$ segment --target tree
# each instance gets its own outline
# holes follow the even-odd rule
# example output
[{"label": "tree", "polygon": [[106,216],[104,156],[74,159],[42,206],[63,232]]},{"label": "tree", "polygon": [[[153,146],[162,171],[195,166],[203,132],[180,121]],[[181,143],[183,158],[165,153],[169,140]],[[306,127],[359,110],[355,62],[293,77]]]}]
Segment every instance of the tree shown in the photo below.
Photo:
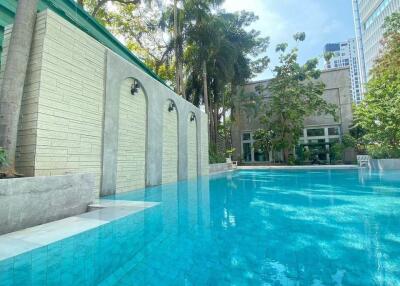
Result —
[{"label": "tree", "polygon": [[[218,127],[227,110],[233,107],[233,94],[237,94],[237,86],[242,84],[256,74],[263,71],[268,63],[268,58],[260,55],[265,52],[269,42],[268,38],[261,37],[258,31],[246,29],[258,19],[254,14],[249,12],[231,13],[220,12],[208,15],[207,21],[203,21],[199,24],[188,28],[188,45],[185,55],[185,59],[188,75],[187,90],[188,98],[195,104],[202,102],[207,106],[209,117],[210,142],[215,144]],[[204,94],[202,98],[198,98],[200,94]]]},{"label": "tree", "polygon": [[[279,59],[280,65],[273,69],[275,76],[270,82],[267,88],[270,94],[269,100],[267,104],[267,111],[262,119],[266,126],[266,130],[270,130],[274,135],[272,144],[279,150],[283,150],[284,162],[288,162],[290,151],[297,145],[303,129],[304,119],[309,115],[325,113],[330,114],[336,118],[335,106],[326,102],[322,97],[324,90],[324,84],[318,80],[321,72],[317,69],[318,59],[310,59],[303,65],[298,64],[298,49],[294,48],[287,52],[287,43],[278,44],[275,51],[279,53]],[[294,37],[297,43],[305,40],[305,33],[297,33]]]},{"label": "tree", "polygon": [[274,150],[273,149],[273,131],[271,130],[263,129],[259,129],[255,131],[253,135],[253,139],[255,140],[254,145],[254,149],[262,151],[267,159],[269,156],[269,152]]},{"label": "tree", "polygon": [[10,174],[15,173],[15,159],[17,139],[18,123],[20,115],[22,97],[32,40],[34,28],[36,20],[36,16],[38,0],[19,0],[18,4],[13,28],[8,49],[0,95],[0,147],[5,149],[9,163],[6,172]]},{"label": "tree", "polygon": [[370,145],[370,149],[380,148],[385,149],[382,156],[392,157],[400,152],[400,54],[400,13],[394,13],[392,16],[387,18],[384,25],[385,31],[383,43],[383,50],[371,71],[371,78],[367,85],[367,92],[363,100],[355,110],[355,115],[357,126],[361,127],[365,133],[363,137]]}]

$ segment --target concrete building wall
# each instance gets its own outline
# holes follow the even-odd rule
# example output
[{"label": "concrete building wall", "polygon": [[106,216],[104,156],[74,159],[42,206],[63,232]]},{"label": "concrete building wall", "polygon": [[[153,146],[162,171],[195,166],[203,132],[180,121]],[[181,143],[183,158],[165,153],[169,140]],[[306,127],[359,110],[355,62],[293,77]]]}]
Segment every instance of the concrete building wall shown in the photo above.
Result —
[{"label": "concrete building wall", "polygon": [[131,94],[131,86],[135,80],[130,78],[123,81],[121,88],[120,99],[119,114],[118,154],[116,192],[122,192],[137,189],[145,187],[146,153],[146,137],[147,107],[146,98],[142,88],[134,95]]},{"label": "concrete building wall", "polygon": [[189,114],[188,118],[188,120],[187,146],[188,168],[188,178],[193,178],[197,176],[197,127],[196,120],[191,120],[191,114]]},{"label": "concrete building wall", "polygon": [[[337,105],[337,114],[338,120],[335,122],[333,115],[315,115],[305,118],[304,123],[304,133],[306,133],[306,129],[323,128],[327,130],[330,127],[336,127],[340,129],[340,134],[347,133],[352,122],[352,97],[350,89],[350,81],[348,68],[342,68],[322,71],[320,79],[325,85],[325,90],[323,96],[326,101]],[[248,133],[252,134],[255,130],[261,128],[259,118],[251,116],[247,116],[244,112],[234,114],[236,119],[232,129],[232,145],[236,150],[232,157],[236,160],[243,160],[243,143],[248,143],[252,145],[254,141],[251,134],[249,138],[243,138],[243,133]],[[255,92],[257,86],[261,85],[265,87],[268,86],[269,79],[248,84],[243,87],[246,92]],[[259,96],[263,96],[265,102],[268,104],[270,95],[267,89]],[[255,161],[254,149],[252,152],[251,161]],[[322,136],[329,137],[327,134]],[[272,158],[271,153],[268,157]],[[340,137],[333,134],[333,136]]]},{"label": "concrete building wall", "polygon": [[165,102],[163,109],[163,125],[162,154],[162,183],[167,183],[176,182],[178,179],[178,116],[176,108],[170,110],[170,105],[174,102],[169,100]]},{"label": "concrete building wall", "polygon": [[322,72],[320,79],[325,85],[325,90],[323,96],[328,103],[334,103],[337,107],[337,113],[338,121],[334,120],[333,116],[329,115],[318,115],[311,116],[305,119],[304,124],[305,127],[323,126],[331,126],[336,125],[341,127],[343,133],[347,133],[353,119],[352,112],[352,96],[350,90],[351,83],[348,74],[348,68],[341,68],[339,69],[333,69]]}]

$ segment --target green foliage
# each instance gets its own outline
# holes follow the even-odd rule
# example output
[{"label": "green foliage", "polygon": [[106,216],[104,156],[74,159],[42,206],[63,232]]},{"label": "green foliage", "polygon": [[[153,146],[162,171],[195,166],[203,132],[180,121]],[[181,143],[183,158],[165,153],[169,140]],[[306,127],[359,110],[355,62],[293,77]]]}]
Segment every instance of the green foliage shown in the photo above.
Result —
[{"label": "green foliage", "polygon": [[296,165],[297,162],[296,161],[294,156],[292,155],[294,154],[290,154],[288,158],[288,162],[287,160],[288,165],[293,166],[291,165]]},{"label": "green foliage", "polygon": [[342,138],[342,143],[345,149],[346,148],[355,148],[357,144],[357,142],[356,138],[355,138],[349,134],[344,134]]},{"label": "green foliage", "polygon": [[232,155],[236,150],[236,148],[231,148],[226,150],[226,153],[230,158]]},{"label": "green foliage", "polygon": [[267,154],[272,150],[272,140],[273,138],[271,130],[259,129],[255,131],[253,135],[253,139],[255,140],[254,144],[254,148],[261,151],[268,156]]},{"label": "green foliage", "polygon": [[262,97],[262,93],[266,89],[261,86],[256,86],[256,92],[245,92],[244,88],[241,88],[237,93],[233,95],[232,102],[233,119],[235,119],[235,112],[240,118],[240,115],[244,115],[248,120],[260,119],[259,116],[261,114],[265,111],[265,107],[264,98]]},{"label": "green foliage", "polygon": [[367,88],[367,92],[364,99],[355,111],[355,115],[357,126],[361,127],[365,133],[362,138],[368,145],[367,150],[370,155],[377,157],[386,157],[391,158],[397,155],[400,151],[400,53],[400,13],[395,13],[385,21],[385,38],[383,42],[384,46],[383,52],[376,62],[371,72],[371,79],[368,83]]},{"label": "green foliage", "polygon": [[249,26],[255,22],[258,18],[252,13],[243,11],[239,13],[230,13],[222,12],[205,14],[201,20],[195,21],[187,28],[187,47],[185,51],[185,61],[188,74],[186,92],[189,99],[195,103],[204,102],[204,98],[200,98],[203,94],[203,73],[202,64],[205,60],[207,71],[207,84],[209,88],[209,95],[210,109],[211,113],[218,113],[219,108],[226,103],[230,108],[232,101],[228,97],[236,92],[236,86],[243,84],[247,80],[265,69],[269,61],[268,57],[261,55],[265,52],[270,39],[261,37],[259,32],[252,30],[248,30]]},{"label": "green foliage", "polygon": [[370,156],[375,159],[385,159],[396,158],[400,158],[400,150],[395,148],[391,148],[390,146],[386,145],[374,145],[372,144],[367,146],[367,151]]},{"label": "green foliage", "polygon": [[0,149],[0,168],[6,166],[8,161],[7,160],[6,152],[1,146]]},{"label": "green foliage", "polygon": [[[276,150],[283,150],[285,161],[288,161],[289,150],[292,150],[297,144],[302,132],[304,119],[308,116],[315,114],[330,114],[336,119],[335,105],[329,104],[322,97],[325,87],[323,83],[318,80],[321,72],[317,69],[318,59],[312,59],[308,61],[303,65],[298,64],[298,52],[297,47],[286,53],[287,44],[279,44],[276,50],[281,54],[279,55],[280,65],[274,68],[275,77],[270,82],[268,86],[268,90],[271,96],[267,106],[267,110],[262,120],[267,124],[266,129],[271,131],[274,135],[273,144]],[[305,35],[296,33],[295,38],[299,41],[305,40]]]},{"label": "green foliage", "polygon": [[344,155],[345,145],[341,143],[336,143],[332,145],[331,144],[329,151],[331,161],[336,162],[334,161],[339,161],[343,160]]},{"label": "green foliage", "polygon": [[224,163],[226,162],[226,158],[225,158],[224,154],[218,152],[216,145],[212,144],[210,144],[209,149],[209,163],[212,164],[220,163]]}]

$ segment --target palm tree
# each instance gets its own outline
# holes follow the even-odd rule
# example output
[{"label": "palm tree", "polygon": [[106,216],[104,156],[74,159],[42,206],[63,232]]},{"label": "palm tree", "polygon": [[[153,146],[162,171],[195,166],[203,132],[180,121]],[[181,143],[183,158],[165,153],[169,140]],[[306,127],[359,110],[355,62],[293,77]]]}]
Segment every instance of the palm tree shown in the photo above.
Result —
[{"label": "palm tree", "polygon": [[0,147],[4,148],[7,154],[8,162],[8,166],[6,172],[11,175],[15,172],[15,160],[18,123],[20,115],[21,103],[22,97],[31,46],[37,11],[38,0],[19,0],[14,23],[10,40],[1,89],[0,96]]}]

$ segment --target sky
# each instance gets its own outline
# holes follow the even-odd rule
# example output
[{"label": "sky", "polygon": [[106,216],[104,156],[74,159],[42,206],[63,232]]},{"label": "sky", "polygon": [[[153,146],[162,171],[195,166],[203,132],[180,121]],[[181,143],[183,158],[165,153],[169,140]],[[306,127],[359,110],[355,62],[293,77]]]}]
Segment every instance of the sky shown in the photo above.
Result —
[{"label": "sky", "polygon": [[[310,58],[321,57],[323,53],[323,48],[326,43],[339,42],[355,37],[354,26],[353,22],[351,0],[226,0],[222,7],[227,11],[231,12],[243,10],[252,11],[260,18],[257,22],[253,24],[252,28],[261,31],[262,36],[270,36],[270,45],[266,54],[271,58],[271,63],[266,71],[258,75],[254,80],[260,80],[273,77],[272,69],[278,62],[278,58],[275,52],[275,48],[278,43],[287,42],[293,46],[292,35],[298,32],[306,32],[306,40],[299,47],[299,61],[303,63]],[[320,66],[322,69],[324,59],[320,58]]]}]

